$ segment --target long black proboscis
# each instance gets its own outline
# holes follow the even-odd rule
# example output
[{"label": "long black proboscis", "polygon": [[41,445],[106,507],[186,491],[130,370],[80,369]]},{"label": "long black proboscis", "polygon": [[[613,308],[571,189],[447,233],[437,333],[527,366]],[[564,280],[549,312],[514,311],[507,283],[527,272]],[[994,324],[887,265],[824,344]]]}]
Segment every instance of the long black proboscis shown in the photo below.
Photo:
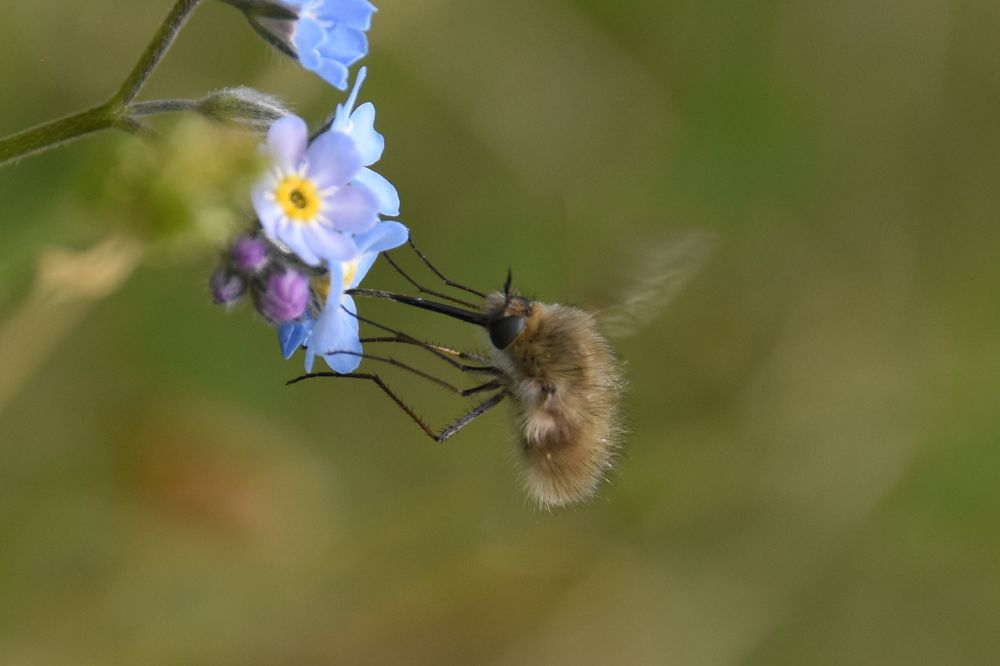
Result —
[{"label": "long black proboscis", "polygon": [[481,326],[485,326],[488,320],[486,316],[481,313],[467,311],[450,305],[427,300],[423,298],[379,290],[363,289],[351,289],[344,292],[350,295],[386,299],[405,304],[452,317],[456,319]]}]

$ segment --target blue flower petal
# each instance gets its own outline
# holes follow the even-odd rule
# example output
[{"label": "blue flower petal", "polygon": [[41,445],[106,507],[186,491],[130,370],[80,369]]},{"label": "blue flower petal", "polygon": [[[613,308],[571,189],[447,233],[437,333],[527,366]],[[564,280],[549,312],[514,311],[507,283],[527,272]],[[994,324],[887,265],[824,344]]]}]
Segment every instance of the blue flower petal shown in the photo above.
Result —
[{"label": "blue flower petal", "polygon": [[[317,265],[319,261],[306,261],[306,255],[315,252],[315,256],[330,260],[341,261],[351,260],[359,254],[355,241],[350,237],[338,231],[333,231],[324,226],[315,225],[302,228],[303,244],[295,250],[305,262],[311,265]],[[302,253],[303,249],[307,249],[307,253]]]},{"label": "blue flower petal", "polygon": [[292,39],[293,46],[303,67],[318,74],[329,83],[341,90],[346,89],[348,78],[348,67],[363,57],[368,52],[368,41],[364,32],[341,23],[325,25],[304,15],[297,21]]},{"label": "blue flower petal", "polygon": [[305,153],[308,140],[308,128],[304,120],[298,116],[290,115],[276,120],[271,126],[267,135],[267,147],[274,163],[280,168],[290,170],[297,166]]},{"label": "blue flower petal", "polygon": [[314,70],[319,67],[322,59],[320,55],[319,48],[326,38],[325,31],[319,23],[309,20],[303,19],[296,22],[292,38],[292,42],[301,64],[307,69]]},{"label": "blue flower petal", "polygon": [[306,343],[309,337],[313,325],[313,321],[308,315],[302,320],[281,325],[277,329],[278,338],[282,354],[285,360],[290,359],[300,347]]},{"label": "blue flower petal", "polygon": [[366,0],[331,0],[323,3],[321,7],[314,11],[317,17],[322,20],[339,22],[359,30],[370,30],[372,15],[377,11],[376,7]]},{"label": "blue flower petal", "polygon": [[273,184],[266,179],[256,185],[251,192],[251,200],[255,211],[267,235],[272,239],[276,238],[277,227],[284,218],[284,213],[281,207],[269,194],[273,189]]},{"label": "blue flower petal", "polygon": [[358,263],[354,278],[348,288],[354,288],[358,286],[367,274],[381,252],[398,247],[406,242],[408,238],[408,229],[403,224],[392,221],[378,223],[371,231],[356,237],[359,248],[363,253]]},{"label": "blue flower petal", "polygon": [[330,261],[328,264],[328,275],[331,287],[327,295],[326,303],[324,305],[324,309],[332,306],[334,307],[340,303],[340,294],[343,290],[343,286],[344,276],[342,263],[339,261]]},{"label": "blue flower petal", "polygon": [[[316,73],[332,85],[343,91],[347,86],[350,66],[367,54],[369,46],[366,31],[370,30],[373,14],[378,10],[367,0],[258,0],[247,2],[233,0],[230,4],[239,5],[255,28],[278,50],[298,59],[304,68]],[[286,11],[268,13],[267,8],[279,8]]]},{"label": "blue flower petal", "polygon": [[365,33],[342,24],[335,24],[326,30],[323,40],[315,47],[323,59],[333,60],[347,66],[356,62],[368,52],[368,41]]},{"label": "blue flower petal", "polygon": [[[358,354],[362,353],[362,346],[360,341],[358,319],[350,313],[356,313],[356,306],[351,296],[343,296],[343,308],[337,307],[341,327],[336,340],[330,339],[330,345],[327,352],[323,354],[324,359],[331,369],[341,374],[353,372],[360,364],[362,359]],[[347,354],[330,352],[354,352]],[[346,308],[349,312],[342,309]]]},{"label": "blue flower petal", "polygon": [[339,336],[341,323],[337,315],[343,292],[343,270],[340,261],[330,261],[326,263],[329,271],[330,287],[323,308],[313,327],[307,345],[305,357],[305,367],[307,372],[311,372],[316,353],[322,353],[329,339],[335,339]]},{"label": "blue flower petal", "polygon": [[359,183],[365,186],[374,193],[378,201],[378,212],[383,215],[393,217],[399,215],[400,209],[400,199],[396,188],[380,174],[366,167],[362,167],[355,176],[352,183]]},{"label": "blue flower petal", "polygon": [[[274,218],[266,218],[258,208],[261,223],[266,235],[285,251],[290,251],[305,263],[312,266],[318,265],[322,258],[315,250],[319,249],[313,246],[313,233],[307,239],[304,226],[290,221],[281,214]],[[337,233],[331,231],[327,233]]]},{"label": "blue flower petal", "polygon": [[374,105],[369,101],[360,106],[350,114],[349,133],[354,140],[364,166],[368,166],[379,160],[384,150],[384,138],[374,127],[376,113]]},{"label": "blue flower petal", "polygon": [[327,215],[336,229],[351,233],[363,233],[374,227],[378,220],[378,201],[373,192],[363,185],[358,184],[339,188],[325,200]]},{"label": "blue flower petal", "polygon": [[371,252],[376,253],[396,248],[407,242],[409,235],[408,228],[401,223],[394,221],[385,221],[378,224],[371,230],[354,238],[360,252],[366,253]]},{"label": "blue flower petal", "polygon": [[358,266],[356,270],[354,278],[348,288],[352,289],[357,287],[365,277],[370,270],[379,255],[379,252],[370,252],[362,255],[358,262]]},{"label": "blue flower petal", "polygon": [[323,356],[328,365],[335,371],[341,373],[350,372],[357,368],[361,361],[360,357],[350,354],[338,354],[334,352],[352,351],[360,353],[361,347],[357,318],[343,309],[345,307],[352,312],[356,312],[356,307],[352,298],[343,294],[342,287],[342,271],[338,264],[331,262],[331,287],[326,304],[315,325],[309,340],[306,355],[306,369],[310,372],[315,355]]},{"label": "blue flower petal", "polygon": [[323,187],[343,185],[353,179],[361,167],[360,156],[353,140],[342,132],[330,131],[318,136],[309,147],[305,157],[308,164],[308,175]]},{"label": "blue flower petal", "polygon": [[331,85],[340,90],[345,90],[347,86],[348,82],[349,71],[348,66],[334,60],[318,60],[317,64],[313,67],[306,66],[306,68],[314,72]]},{"label": "blue flower petal", "polygon": [[363,66],[359,69],[355,78],[355,82],[347,99],[344,103],[337,105],[333,122],[331,126],[332,129],[341,131],[350,135],[350,126],[351,122],[350,117],[357,99],[361,87],[367,75],[367,67]]}]

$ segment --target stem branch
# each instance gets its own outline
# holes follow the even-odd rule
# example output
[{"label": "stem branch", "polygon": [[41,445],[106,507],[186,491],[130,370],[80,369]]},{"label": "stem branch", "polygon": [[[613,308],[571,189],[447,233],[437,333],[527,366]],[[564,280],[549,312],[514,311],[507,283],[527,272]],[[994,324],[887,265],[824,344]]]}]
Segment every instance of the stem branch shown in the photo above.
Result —
[{"label": "stem branch", "polygon": [[158,107],[156,102],[135,105],[138,111],[130,110],[130,105],[176,38],[177,34],[200,0],[177,0],[177,1],[130,74],[109,101],[101,105],[55,120],[47,122],[0,139],[0,166],[22,157],[38,153],[96,132],[111,128],[117,128],[135,133],[144,133],[145,129],[130,113],[138,115],[188,108],[175,101],[168,100],[175,108]]}]

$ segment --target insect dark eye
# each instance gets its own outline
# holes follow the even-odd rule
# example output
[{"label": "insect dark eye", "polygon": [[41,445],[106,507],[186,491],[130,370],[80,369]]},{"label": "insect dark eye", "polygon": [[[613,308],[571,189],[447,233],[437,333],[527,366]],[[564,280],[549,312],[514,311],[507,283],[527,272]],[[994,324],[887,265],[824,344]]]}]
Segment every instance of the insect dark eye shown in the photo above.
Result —
[{"label": "insect dark eye", "polygon": [[498,349],[503,350],[510,346],[523,330],[525,326],[525,318],[521,316],[513,315],[504,317],[493,322],[489,326],[489,333],[492,344]]}]

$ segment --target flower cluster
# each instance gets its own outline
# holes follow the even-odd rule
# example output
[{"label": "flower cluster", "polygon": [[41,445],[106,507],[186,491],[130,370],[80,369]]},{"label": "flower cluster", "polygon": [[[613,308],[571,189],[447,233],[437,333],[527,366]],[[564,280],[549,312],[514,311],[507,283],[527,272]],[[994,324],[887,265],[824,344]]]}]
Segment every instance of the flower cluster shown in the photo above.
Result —
[{"label": "flower cluster", "polygon": [[[214,302],[229,306],[249,293],[257,311],[277,329],[281,352],[287,360],[300,348],[305,348],[305,371],[310,372],[318,355],[337,373],[350,373],[359,366],[362,352],[356,306],[348,291],[360,285],[380,252],[400,246],[408,240],[408,230],[402,223],[381,219],[399,215],[399,197],[394,185],[370,167],[382,157],[385,139],[375,128],[375,107],[369,102],[354,108],[367,70],[361,67],[348,99],[337,107],[327,129],[311,139],[305,120],[289,114],[270,124],[265,145],[271,166],[250,193],[258,226],[234,240],[209,282]],[[274,43],[337,87],[345,87],[348,66],[367,51],[365,35],[375,8],[365,0],[286,0],[281,3],[241,3],[251,22]]]}]

